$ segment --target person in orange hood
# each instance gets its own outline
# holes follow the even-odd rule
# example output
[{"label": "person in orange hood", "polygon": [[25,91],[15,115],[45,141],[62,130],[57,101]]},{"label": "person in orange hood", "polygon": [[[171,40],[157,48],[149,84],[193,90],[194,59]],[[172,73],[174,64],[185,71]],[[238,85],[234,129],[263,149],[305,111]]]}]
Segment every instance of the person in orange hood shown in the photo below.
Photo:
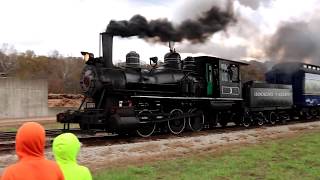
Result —
[{"label": "person in orange hood", "polygon": [[45,142],[45,131],[43,127],[39,124],[34,122],[29,122],[23,124],[18,130],[16,137],[16,153],[19,159],[18,163],[8,166],[2,175],[1,180],[64,180],[62,172],[58,166],[54,161],[47,160],[44,155]]}]

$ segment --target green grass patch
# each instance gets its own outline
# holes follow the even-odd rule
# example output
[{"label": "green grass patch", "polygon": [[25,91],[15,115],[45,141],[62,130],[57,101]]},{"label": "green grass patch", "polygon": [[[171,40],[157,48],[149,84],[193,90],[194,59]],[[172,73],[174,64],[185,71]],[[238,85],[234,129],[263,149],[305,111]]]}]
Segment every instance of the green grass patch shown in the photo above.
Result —
[{"label": "green grass patch", "polygon": [[114,168],[94,173],[94,179],[99,180],[109,180],[107,179],[118,180],[169,179],[219,179],[271,179],[278,180],[285,179],[291,180],[302,179],[320,179],[320,133],[308,133],[296,137],[270,141],[266,143],[254,145],[228,150],[218,155],[214,153],[210,153],[203,155],[195,155],[190,157],[173,160],[161,161],[147,164],[143,166],[132,166],[120,168]]}]

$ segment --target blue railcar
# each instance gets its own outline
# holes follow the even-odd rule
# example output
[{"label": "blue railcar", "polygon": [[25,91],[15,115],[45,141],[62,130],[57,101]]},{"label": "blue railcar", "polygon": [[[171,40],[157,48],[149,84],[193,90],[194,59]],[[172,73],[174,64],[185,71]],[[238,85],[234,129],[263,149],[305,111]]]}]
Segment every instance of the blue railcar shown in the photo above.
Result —
[{"label": "blue railcar", "polygon": [[293,62],[288,62],[286,63],[281,63],[276,65],[266,74],[266,78],[267,82],[271,83],[280,84],[285,84],[292,85],[293,93],[293,99],[295,107],[302,109],[305,108],[316,107],[320,107],[320,66],[313,65],[305,63]]}]

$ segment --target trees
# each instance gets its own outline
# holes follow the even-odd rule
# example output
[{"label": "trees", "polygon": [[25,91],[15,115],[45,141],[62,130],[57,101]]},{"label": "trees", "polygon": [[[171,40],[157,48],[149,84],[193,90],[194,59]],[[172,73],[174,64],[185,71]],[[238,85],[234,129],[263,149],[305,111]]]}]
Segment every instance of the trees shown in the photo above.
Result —
[{"label": "trees", "polygon": [[245,62],[249,64],[248,66],[243,66],[241,71],[241,75],[243,82],[249,81],[252,80],[264,81],[265,79],[265,73],[267,72],[267,68],[266,63],[261,62],[252,60],[253,61]]},{"label": "trees", "polygon": [[[57,50],[53,51],[47,56],[37,56],[32,50],[28,50],[23,53],[17,53],[15,49],[6,44],[3,44],[0,49],[0,73],[5,73],[9,76],[28,79],[35,79],[39,78],[48,80],[48,87],[49,93],[81,93],[81,90],[79,82],[80,76],[84,65],[84,61],[82,61],[82,58],[72,57],[65,57],[61,55]],[[267,70],[267,64],[262,62],[254,61],[249,61],[250,66],[243,66],[241,73],[242,78],[245,82],[249,80],[264,80],[264,76]],[[142,64],[141,67],[146,68],[152,68],[147,64]],[[120,66],[124,66],[126,63],[122,62],[117,64]],[[159,65],[163,63],[164,62],[159,62]]]},{"label": "trees", "polygon": [[81,58],[67,57],[63,57],[58,58],[49,58],[48,65],[50,67],[48,72],[48,76],[49,92],[58,93],[80,93],[81,91],[79,81],[82,69],[83,69],[84,63]]},{"label": "trees", "polygon": [[80,93],[81,91],[79,83],[80,76],[84,63],[81,58],[69,57],[64,57],[60,55],[58,51],[54,51],[48,56],[37,56],[34,51],[28,50],[22,53],[17,53],[15,49],[6,44],[3,44],[0,50],[0,72],[9,75],[7,76],[15,77],[23,79],[48,79],[48,87],[49,93]]},{"label": "trees", "polygon": [[2,44],[0,51],[0,72],[11,75],[13,72],[17,67],[17,54],[15,49],[11,45],[11,47],[7,44]]}]

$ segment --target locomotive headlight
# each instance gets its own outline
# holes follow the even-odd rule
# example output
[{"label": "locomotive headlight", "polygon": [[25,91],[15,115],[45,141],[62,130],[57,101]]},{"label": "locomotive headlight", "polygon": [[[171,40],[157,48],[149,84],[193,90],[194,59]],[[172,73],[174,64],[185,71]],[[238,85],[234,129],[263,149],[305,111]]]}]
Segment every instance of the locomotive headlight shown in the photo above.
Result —
[{"label": "locomotive headlight", "polygon": [[83,57],[85,62],[87,62],[88,61],[90,57],[89,54],[85,54],[84,57]]}]

